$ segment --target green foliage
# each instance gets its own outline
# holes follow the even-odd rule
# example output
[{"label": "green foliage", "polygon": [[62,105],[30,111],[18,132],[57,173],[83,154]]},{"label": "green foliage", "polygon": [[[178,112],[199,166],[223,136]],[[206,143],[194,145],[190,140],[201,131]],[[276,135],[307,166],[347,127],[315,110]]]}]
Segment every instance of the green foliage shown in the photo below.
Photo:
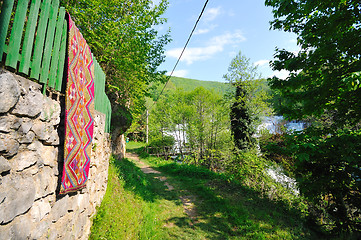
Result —
[{"label": "green foliage", "polygon": [[[113,105],[120,105],[128,107],[131,113],[136,116],[144,111],[144,97],[147,93],[149,84],[156,81],[165,82],[164,72],[160,72],[157,68],[164,60],[164,46],[170,41],[169,32],[164,35],[159,35],[155,27],[163,24],[166,20],[161,16],[167,8],[168,2],[165,0],[161,0],[157,6],[150,0],[135,1],[121,0],[74,0],[70,1],[61,1],[62,6],[65,6],[89,45],[93,53],[106,75],[106,85],[107,93],[110,98]],[[113,111],[117,111],[119,109],[113,107]],[[118,121],[113,121],[113,124],[118,124]]]},{"label": "green foliage", "polygon": [[[228,103],[219,95],[212,91],[208,91],[202,87],[199,87],[190,92],[186,92],[182,90],[178,90],[168,93],[160,98],[150,114],[150,139],[158,138],[172,131],[175,135],[176,141],[180,144],[182,148],[186,147],[196,154],[196,159],[203,159],[209,149],[225,149],[230,148],[230,136],[228,131],[229,127],[228,112]],[[183,141],[187,138],[187,142]]]},{"label": "green foliage", "polygon": [[295,161],[295,173],[299,181],[302,193],[312,202],[317,210],[315,214],[320,222],[329,230],[336,232],[353,231],[360,231],[360,205],[355,202],[360,200],[359,169],[360,156],[358,143],[359,139],[359,126],[361,118],[361,88],[360,82],[361,56],[360,52],[361,20],[361,6],[359,1],[352,0],[348,1],[341,0],[331,1],[283,1],[265,0],[266,5],[273,7],[274,20],[271,22],[272,28],[296,33],[298,42],[301,49],[297,54],[283,49],[278,49],[275,55],[276,59],[272,64],[274,70],[287,70],[292,72],[286,81],[274,77],[270,82],[279,100],[276,106],[278,112],[284,115],[289,119],[307,119],[313,127],[303,133],[287,137],[288,146],[288,152],[293,152]]},{"label": "green foliage", "polygon": [[253,148],[255,144],[255,140],[253,137],[256,128],[260,121],[260,116],[265,116],[270,114],[271,110],[269,106],[269,94],[265,87],[265,80],[259,80],[260,76],[257,71],[257,67],[252,64],[249,59],[244,56],[239,52],[237,56],[232,60],[228,69],[228,73],[223,77],[237,89],[232,100],[233,104],[232,104],[230,116],[231,120],[231,128],[236,147],[241,150],[245,150]]},{"label": "green foliage", "polygon": [[260,133],[259,143],[260,149],[264,156],[270,160],[282,166],[285,171],[286,171],[288,176],[295,177],[295,170],[294,166],[295,162],[294,158],[292,156],[292,149],[287,148],[285,141],[285,134],[281,134],[277,133],[278,134]]},{"label": "green foliage", "polygon": [[296,33],[298,37],[297,41],[301,48],[300,52],[296,54],[279,48],[275,54],[276,60],[272,64],[275,70],[287,70],[292,73],[285,82],[276,78],[272,79],[272,87],[279,90],[281,95],[286,99],[280,108],[281,112],[290,118],[301,119],[305,116],[314,115],[318,116],[327,110],[331,111],[335,110],[340,113],[337,120],[341,125],[347,122],[356,123],[360,121],[361,113],[361,102],[359,97],[361,93],[359,72],[361,68],[360,62],[361,10],[360,2],[355,0],[347,1],[342,0],[330,1],[302,1],[302,5],[295,1],[281,1],[265,0],[266,6],[272,6],[275,19],[271,22],[272,28]]},{"label": "green foliage", "polygon": [[361,229],[360,220],[361,222],[361,170],[360,166],[361,152],[361,131],[339,130],[327,135],[322,132],[315,133],[312,129],[308,129],[305,133],[291,136],[288,137],[288,148],[292,149],[293,154],[296,160],[295,169],[301,192],[313,203],[315,207],[319,223],[329,230],[338,231],[356,231]]},{"label": "green foliage", "polygon": [[219,82],[211,81],[203,81],[192,79],[176,77],[171,77],[171,81],[177,89],[182,89],[187,92],[193,91],[194,90],[199,87],[203,87],[205,89],[209,91],[213,91],[220,95],[223,95],[227,93],[232,88],[230,84],[228,83]]},{"label": "green foliage", "polygon": [[160,153],[165,151],[165,149],[171,149],[173,146],[175,142],[175,141],[174,137],[165,135],[166,136],[161,136],[158,138],[153,138],[151,142],[150,142],[148,146],[150,147],[150,153]]},{"label": "green foliage", "polygon": [[255,128],[251,124],[251,116],[246,105],[246,96],[247,92],[246,92],[245,88],[241,87],[242,86],[237,86],[236,93],[235,97],[236,99],[232,106],[230,115],[231,123],[231,128],[235,144],[236,147],[241,150],[247,150],[253,148],[255,144],[255,140],[253,136],[255,132]]}]

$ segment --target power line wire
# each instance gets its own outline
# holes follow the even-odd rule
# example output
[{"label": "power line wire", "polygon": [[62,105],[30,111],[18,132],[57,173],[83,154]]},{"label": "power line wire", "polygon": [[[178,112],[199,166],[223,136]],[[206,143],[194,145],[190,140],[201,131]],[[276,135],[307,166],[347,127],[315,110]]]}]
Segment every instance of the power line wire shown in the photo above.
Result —
[{"label": "power line wire", "polygon": [[206,1],[198,18],[184,46],[182,51],[175,64],[169,76],[168,77],[166,82],[160,93],[156,99],[153,103],[147,110],[148,111],[150,111],[155,104],[163,93],[168,83],[176,68],[180,61],[181,57],[182,57],[189,42],[202,16],[207,5],[209,0],[206,0]]}]

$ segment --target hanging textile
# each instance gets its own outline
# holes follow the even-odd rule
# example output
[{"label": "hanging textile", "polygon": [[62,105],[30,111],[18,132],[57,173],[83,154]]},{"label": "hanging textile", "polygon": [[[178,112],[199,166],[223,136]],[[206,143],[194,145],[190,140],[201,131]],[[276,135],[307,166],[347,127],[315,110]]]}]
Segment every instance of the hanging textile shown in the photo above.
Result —
[{"label": "hanging textile", "polygon": [[94,68],[92,56],[90,49],[82,35],[69,16],[68,49],[68,69],[65,105],[66,105],[65,130],[64,157],[64,163],[60,193],[63,194],[74,191],[84,187],[89,173],[91,150],[91,144],[93,136],[94,120],[94,83],[93,79],[94,73]]}]

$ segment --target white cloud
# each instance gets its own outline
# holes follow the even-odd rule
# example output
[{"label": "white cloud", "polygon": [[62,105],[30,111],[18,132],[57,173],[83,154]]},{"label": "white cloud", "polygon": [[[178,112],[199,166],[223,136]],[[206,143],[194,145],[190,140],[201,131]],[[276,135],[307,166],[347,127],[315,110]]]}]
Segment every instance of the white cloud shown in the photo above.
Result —
[{"label": "white cloud", "polygon": [[[199,47],[187,48],[184,53],[180,61],[184,61],[188,64],[191,64],[196,61],[206,60],[212,58],[216,54],[223,51],[225,46],[231,44],[236,44],[240,42],[247,40],[239,30],[238,30],[232,33],[227,33],[214,37],[203,47]],[[169,57],[177,58],[181,55],[182,48],[177,48],[169,50],[165,54]]]},{"label": "white cloud", "polygon": [[198,35],[203,34],[210,32],[211,29],[209,28],[202,28],[204,29],[199,29],[194,32],[194,35]]},{"label": "white cloud", "polygon": [[[174,71],[172,76],[181,77],[186,77],[188,73],[188,70],[176,70]],[[168,77],[171,73],[172,72],[167,72]]]},{"label": "white cloud", "polygon": [[207,33],[211,31],[218,26],[214,24],[213,25],[209,25],[207,28],[203,28],[199,29],[194,32],[194,35],[198,35]]},{"label": "white cloud", "polygon": [[257,61],[253,64],[256,66],[262,66],[267,65],[268,67],[269,61],[270,60],[260,60],[258,61]]},{"label": "white cloud", "polygon": [[205,22],[209,22],[212,21],[218,17],[221,13],[221,8],[219,7],[215,8],[212,8],[208,9],[204,12],[203,19]]}]

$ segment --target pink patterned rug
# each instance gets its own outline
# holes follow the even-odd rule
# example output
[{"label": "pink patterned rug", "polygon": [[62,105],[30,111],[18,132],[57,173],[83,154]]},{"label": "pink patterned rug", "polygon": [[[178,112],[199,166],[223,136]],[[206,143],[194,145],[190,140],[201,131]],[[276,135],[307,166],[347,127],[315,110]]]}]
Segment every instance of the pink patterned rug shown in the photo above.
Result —
[{"label": "pink patterned rug", "polygon": [[94,124],[93,116],[94,112],[94,68],[92,56],[90,49],[82,35],[69,16],[69,31],[68,35],[69,39],[68,58],[68,71],[66,93],[66,98],[65,102],[66,106],[65,131],[64,162],[62,180],[60,194],[64,194],[68,192],[72,192],[84,187],[88,177],[89,171]]}]

